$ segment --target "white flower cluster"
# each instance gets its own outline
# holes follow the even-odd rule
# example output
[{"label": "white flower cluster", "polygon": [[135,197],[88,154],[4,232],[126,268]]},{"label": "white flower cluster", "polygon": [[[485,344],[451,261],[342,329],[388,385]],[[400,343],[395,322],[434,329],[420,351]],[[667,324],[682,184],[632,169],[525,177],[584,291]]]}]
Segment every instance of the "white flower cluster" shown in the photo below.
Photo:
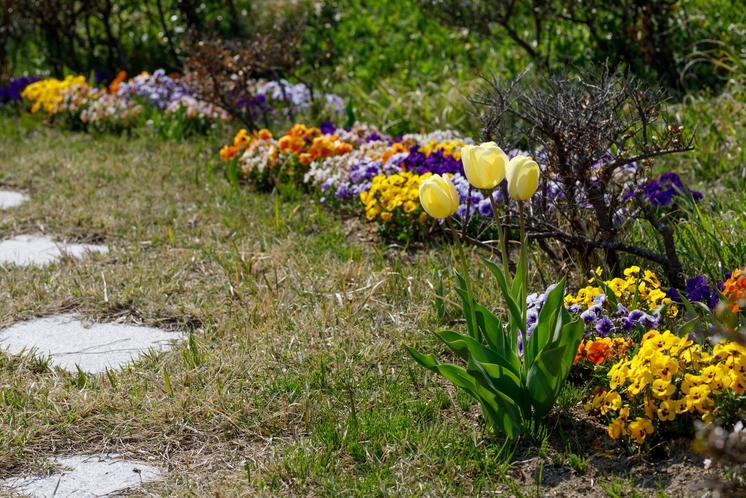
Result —
[{"label": "white flower cluster", "polygon": [[63,91],[61,99],[55,105],[52,114],[66,112],[78,115],[82,123],[93,123],[106,120],[113,121],[126,121],[131,117],[141,113],[144,109],[141,105],[137,105],[130,99],[110,94],[104,90],[90,87],[86,85],[74,85]]},{"label": "white flower cluster", "polygon": [[231,115],[222,108],[213,104],[197,99],[190,95],[183,95],[180,98],[169,103],[165,110],[166,114],[176,114],[183,108],[188,119],[197,119],[205,121],[218,121],[227,122],[231,120]]},{"label": "white flower cluster", "polygon": [[[255,96],[262,96],[268,101],[286,102],[291,109],[286,110],[286,113],[307,110],[313,103],[313,96],[310,88],[302,83],[292,84],[284,79],[277,81],[268,81],[260,79],[253,83],[253,89],[250,84],[250,89]],[[343,99],[337,95],[333,94],[323,94],[325,110],[338,114],[342,114],[345,110],[345,105]]]},{"label": "white flower cluster", "polygon": [[276,140],[271,138],[253,141],[249,147],[244,151],[240,158],[239,162],[243,175],[248,175],[252,173],[260,174],[272,167],[277,163],[278,159],[284,159],[285,154],[279,154]]}]

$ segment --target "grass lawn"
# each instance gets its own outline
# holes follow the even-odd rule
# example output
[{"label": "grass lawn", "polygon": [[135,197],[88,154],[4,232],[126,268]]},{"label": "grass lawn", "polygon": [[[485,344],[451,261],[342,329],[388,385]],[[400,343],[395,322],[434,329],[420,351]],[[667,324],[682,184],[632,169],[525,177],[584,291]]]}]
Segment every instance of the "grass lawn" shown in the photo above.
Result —
[{"label": "grass lawn", "polygon": [[[169,468],[164,480],[146,486],[143,494],[187,496],[325,495],[473,496],[684,496],[686,487],[707,477],[700,458],[678,441],[648,458],[613,455],[603,426],[579,408],[583,387],[567,387],[549,421],[549,427],[508,446],[502,438],[486,436],[480,410],[470,397],[410,361],[404,344],[446,354],[431,333],[446,326],[461,329],[456,306],[446,303],[444,316],[437,315],[430,286],[445,280],[446,299],[454,299],[449,246],[407,250],[378,241],[356,220],[342,219],[301,193],[281,198],[231,186],[215,157],[225,137],[197,139],[182,143],[145,138],[103,137],[61,132],[3,117],[0,121],[0,187],[25,192],[32,199],[14,210],[0,212],[0,235],[45,233],[67,241],[108,244],[111,253],[39,268],[0,268],[0,326],[68,310],[93,320],[146,324],[190,333],[189,339],[167,353],[146,355],[135,364],[97,376],[54,370],[42,359],[0,353],[0,478],[41,470],[50,454],[116,452]],[[494,288],[479,289],[483,302],[499,302]],[[555,269],[538,261],[545,280],[556,281]],[[478,281],[485,282],[484,267],[473,270]]]}]

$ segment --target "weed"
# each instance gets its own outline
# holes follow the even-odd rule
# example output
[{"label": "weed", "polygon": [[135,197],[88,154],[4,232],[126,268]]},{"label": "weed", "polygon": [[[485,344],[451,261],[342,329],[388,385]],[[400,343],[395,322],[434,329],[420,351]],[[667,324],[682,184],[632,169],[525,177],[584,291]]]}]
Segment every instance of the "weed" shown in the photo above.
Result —
[{"label": "weed", "polygon": [[573,470],[579,474],[585,474],[587,471],[591,461],[587,458],[577,455],[571,452],[568,457],[568,464]]},{"label": "weed", "polygon": [[569,410],[583,400],[587,393],[587,388],[583,386],[579,386],[569,382],[566,382],[560,392],[557,402],[558,407],[565,412],[569,412]]}]

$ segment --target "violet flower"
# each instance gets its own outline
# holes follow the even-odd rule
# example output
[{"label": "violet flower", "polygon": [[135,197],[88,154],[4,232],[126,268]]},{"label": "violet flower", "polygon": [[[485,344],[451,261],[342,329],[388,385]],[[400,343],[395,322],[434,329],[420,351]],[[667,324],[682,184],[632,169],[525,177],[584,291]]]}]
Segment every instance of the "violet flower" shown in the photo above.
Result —
[{"label": "violet flower", "polygon": [[608,316],[604,315],[596,324],[596,331],[605,337],[610,333],[616,329],[616,327]]}]

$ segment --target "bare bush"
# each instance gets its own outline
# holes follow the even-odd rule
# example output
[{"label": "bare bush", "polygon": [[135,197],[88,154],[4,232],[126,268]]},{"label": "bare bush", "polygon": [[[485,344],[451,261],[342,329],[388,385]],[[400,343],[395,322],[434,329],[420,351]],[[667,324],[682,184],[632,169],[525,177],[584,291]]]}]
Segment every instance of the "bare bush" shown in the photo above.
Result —
[{"label": "bare bush", "polygon": [[194,35],[185,45],[187,56],[186,60],[185,81],[202,99],[224,108],[252,129],[256,129],[261,119],[267,125],[266,109],[252,92],[252,81],[262,77],[278,80],[294,69],[296,47],[305,23],[304,18],[302,21],[278,26],[271,32],[256,34],[250,41],[210,40],[195,40]]},{"label": "bare bush", "polygon": [[[663,90],[648,87],[633,77],[603,66],[584,72],[577,78],[564,73],[546,78],[544,88],[526,86],[520,77],[503,84],[494,76],[488,80],[488,91],[473,101],[483,110],[483,137],[511,147],[526,149],[544,165],[541,189],[530,203],[527,232],[554,259],[576,256],[587,265],[593,252],[602,250],[609,267],[619,270],[619,252],[625,252],[656,262],[665,268],[670,283],[678,288],[684,285],[683,271],[674,244],[673,230],[665,216],[656,211],[632,187],[649,174],[652,158],[691,150],[692,141],[684,138],[682,126],[670,122],[661,108],[665,100]],[[663,254],[625,243],[623,225],[634,219],[645,220],[658,234],[664,249]],[[562,251],[553,250],[550,240],[560,243]]]}]

